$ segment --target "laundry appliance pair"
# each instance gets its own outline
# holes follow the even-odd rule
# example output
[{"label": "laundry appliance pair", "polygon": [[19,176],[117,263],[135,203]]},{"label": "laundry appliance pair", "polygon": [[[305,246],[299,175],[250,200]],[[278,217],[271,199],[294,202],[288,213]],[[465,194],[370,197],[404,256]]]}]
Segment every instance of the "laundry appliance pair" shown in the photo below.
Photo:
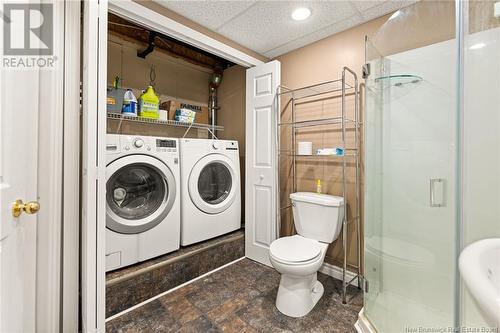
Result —
[{"label": "laundry appliance pair", "polygon": [[241,228],[241,196],[238,142],[234,141],[201,139],[184,139],[107,134],[106,151],[107,162],[106,175],[106,271],[110,271],[174,251],[183,246],[206,240]]}]

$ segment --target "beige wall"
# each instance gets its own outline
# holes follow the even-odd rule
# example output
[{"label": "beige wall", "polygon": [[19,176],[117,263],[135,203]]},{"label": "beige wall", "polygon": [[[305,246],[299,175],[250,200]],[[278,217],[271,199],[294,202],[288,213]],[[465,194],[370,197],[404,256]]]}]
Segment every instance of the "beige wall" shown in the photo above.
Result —
[{"label": "beige wall", "polygon": [[[423,1],[404,11],[410,14],[405,21],[401,18],[401,24],[414,27],[413,31],[393,31],[398,25],[394,22],[385,25],[390,15],[379,18],[288,53],[277,58],[282,64],[282,84],[289,87],[298,87],[340,78],[343,65],[356,71],[361,83],[361,68],[365,61],[365,34],[383,44],[380,36],[396,36],[398,41],[386,45],[397,45],[387,49],[387,54],[437,42],[453,37],[453,17],[439,14],[453,11],[453,3],[449,1]],[[158,77],[160,92],[193,101],[208,101],[208,74],[205,69],[195,69],[196,66],[185,64],[179,66],[179,59],[166,66],[163,56],[156,51],[145,61],[136,57],[134,47],[117,43],[111,39],[109,50],[110,54],[108,77],[112,80],[116,72],[122,73],[124,86],[131,84],[142,88],[149,83],[149,62],[158,57],[162,65],[158,67],[162,72]],[[218,123],[225,126],[225,131],[219,133],[220,138],[238,140],[240,145],[240,159],[242,172],[244,171],[245,133],[245,69],[238,65],[225,71],[224,76],[219,92],[219,104],[221,108],[219,112]],[[300,179],[298,190],[315,191],[315,179],[321,179],[324,193],[339,195],[341,191],[341,169],[339,163],[320,163],[312,161],[299,162],[298,173]],[[267,59],[151,1],[134,0],[144,6],[264,61]],[[334,101],[311,103],[297,107],[299,117],[323,116],[339,114],[339,99]],[[298,140],[309,140],[314,142],[315,148],[338,145],[339,131],[300,131]],[[352,218],[355,189],[353,185],[354,175],[354,168],[352,162],[348,169],[348,202],[349,216]],[[326,261],[338,264],[342,256],[341,239],[330,246]],[[356,244],[354,228],[350,228],[349,236],[348,263],[356,264]],[[290,211],[285,216],[281,232],[286,235],[294,232]],[[291,170],[289,163],[282,163],[281,176],[290,179]],[[283,196],[285,199],[290,191],[290,183],[281,183]],[[290,114],[289,108],[285,108],[282,116],[285,120]],[[352,102],[348,109],[348,116],[353,117]],[[381,29],[388,29],[378,36],[373,36]],[[347,140],[352,143],[353,137],[351,130]],[[446,22],[435,18],[446,17]],[[179,82],[178,77],[188,78]],[[129,68],[136,68],[129,73]]]},{"label": "beige wall", "polygon": [[[282,84],[288,87],[299,87],[341,78],[343,66],[347,66],[356,72],[360,81],[364,81],[361,77],[361,69],[365,61],[365,36],[374,41],[377,48],[384,56],[454,38],[454,2],[422,0],[414,5],[404,8],[399,16],[389,21],[390,14],[334,35],[276,58],[281,62]],[[341,164],[337,162],[319,162],[310,159],[297,163],[298,191],[316,191],[316,179],[321,179],[323,192],[334,195],[342,195],[342,185]],[[314,148],[333,147],[340,144],[340,132],[329,127],[300,130],[296,141],[312,141]],[[296,113],[299,118],[308,119],[335,116],[340,114],[340,99],[298,105]],[[347,188],[348,218],[352,218],[355,213],[355,172],[354,163],[349,163],[347,174]],[[282,205],[286,203],[288,195],[291,190],[291,160],[282,158],[282,168],[280,172],[282,180]],[[331,263],[340,264],[342,259],[342,239],[341,237],[328,249],[326,261]],[[348,258],[348,265],[356,265],[356,229],[350,225],[348,235],[349,239]],[[287,235],[295,232],[290,210],[283,217],[281,235]],[[353,119],[353,104],[347,103],[347,116]],[[282,119],[289,119],[291,107],[286,107],[282,114]],[[348,131],[347,140],[351,147],[354,139],[353,131]],[[291,131],[282,130],[282,136],[289,139]],[[378,55],[370,50],[366,56],[373,58]],[[361,157],[361,175],[365,174],[363,161]],[[361,99],[361,116],[363,113],[363,103]],[[363,222],[363,211],[360,218]],[[289,145],[286,139],[284,145]]]},{"label": "beige wall", "polygon": [[[217,120],[218,124],[224,126],[224,130],[218,133],[219,139],[237,140],[239,144],[241,179],[241,185],[242,203],[244,203],[245,193],[245,133],[246,129],[245,125],[246,95],[246,68],[239,66],[234,66],[225,70],[223,75],[223,79],[219,88],[218,95],[218,101],[220,109],[218,112],[218,116]],[[244,218],[244,204],[242,204],[242,222]]]},{"label": "beige wall", "polygon": [[132,88],[138,90],[145,89],[150,83],[150,69],[153,64],[156,69],[156,82],[155,87],[157,94],[163,95],[164,99],[168,97],[176,98],[182,100],[193,102],[207,106],[209,97],[208,90],[209,77],[212,72],[210,69],[190,64],[180,59],[176,59],[157,50],[154,51],[144,59],[137,56],[137,50],[143,50],[145,46],[127,41],[113,34],[108,34],[108,84],[112,83],[117,74],[122,78],[122,86],[126,88]]},{"label": "beige wall", "polygon": [[[347,66],[356,72],[361,83],[361,67],[365,63],[364,54],[364,41],[365,35],[372,36],[384,23],[389,16],[385,16],[319,41],[276,58],[281,62],[282,84],[288,87],[298,87],[341,78],[343,66]],[[316,179],[321,179],[323,193],[335,195],[342,195],[342,170],[340,160],[336,162],[321,162],[311,159],[297,162],[298,191],[316,191]],[[341,145],[339,127],[334,127],[323,128],[317,127],[299,131],[297,141],[312,141],[314,149],[324,147],[333,147]],[[296,110],[297,120],[335,116],[340,115],[340,98],[298,105]],[[291,189],[291,170],[289,159],[281,158],[282,194],[282,206],[285,202]],[[348,186],[348,218],[352,217],[354,213],[355,194],[354,177],[355,168],[353,163],[349,163],[347,172]],[[342,258],[342,242],[340,237],[328,250],[326,261],[332,263],[339,264]],[[350,224],[348,235],[350,245],[348,251],[348,263],[356,265],[356,235],[354,224]],[[287,235],[294,233],[291,214],[289,210],[283,219],[281,233]],[[283,148],[289,148],[290,130],[282,130]],[[291,107],[285,107],[281,119],[288,119],[290,114]],[[353,105],[351,97],[348,107],[348,116],[353,117]],[[354,131],[348,131],[348,142],[353,146]],[[288,182],[282,181],[288,178]]]},{"label": "beige wall", "polygon": [[[162,101],[174,99],[183,101],[198,105],[207,106],[209,97],[208,90],[209,77],[212,71],[206,68],[194,65],[155,50],[144,59],[137,57],[137,50],[142,50],[144,46],[126,40],[113,34],[108,34],[108,84],[111,84],[117,75],[122,77],[122,88],[132,88],[136,97],[140,96],[141,90],[146,88],[150,83],[150,71],[151,65],[155,65],[156,71],[155,89]],[[168,126],[147,124],[141,124],[129,122],[108,121],[108,132],[135,135],[143,135],[173,137],[182,137],[186,129]],[[208,138],[207,130],[190,130],[188,137],[195,137]]]},{"label": "beige wall", "polygon": [[455,1],[445,0],[421,0],[413,5],[403,8],[398,16],[385,22],[377,33],[373,35],[371,39],[375,45],[377,52],[373,52],[368,52],[367,56],[370,60],[378,51],[381,55],[385,56],[429,45],[451,39],[455,37]]},{"label": "beige wall", "polygon": [[468,19],[469,23],[469,33],[475,33],[477,32],[495,28],[500,27],[500,20],[494,16],[494,7],[492,1],[477,0],[473,0],[469,2],[469,15]]}]

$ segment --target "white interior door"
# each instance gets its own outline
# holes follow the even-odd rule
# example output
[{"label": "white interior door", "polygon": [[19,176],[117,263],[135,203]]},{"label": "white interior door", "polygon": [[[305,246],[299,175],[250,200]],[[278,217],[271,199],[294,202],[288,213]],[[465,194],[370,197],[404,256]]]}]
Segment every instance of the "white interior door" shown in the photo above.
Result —
[{"label": "white interior door", "polygon": [[[79,3],[74,2],[74,7],[63,1],[44,2],[43,8],[33,0],[9,8],[6,3],[2,8],[4,16],[10,19],[0,23],[0,38],[5,36],[1,29],[9,28],[16,33],[17,42],[25,40],[17,49],[37,53],[46,46],[35,34],[23,35],[29,24],[23,17],[41,18],[40,35],[44,41],[53,34],[51,51],[42,58],[33,55],[37,66],[23,67],[20,60],[27,58],[19,54],[11,57],[20,61],[6,69],[4,60],[0,66],[0,332],[57,332],[60,328],[60,319],[64,316],[64,331],[76,331],[78,327],[78,215],[66,215],[74,212],[69,204],[79,205],[79,164],[78,135],[74,134],[73,146],[64,140],[63,131],[71,128],[70,123],[78,129],[79,109],[79,52],[71,53],[79,41]],[[65,231],[74,231],[72,244],[76,254],[64,267],[64,278],[62,278],[62,252],[61,248],[63,212],[63,176],[67,177],[65,183],[67,195],[64,199],[64,213],[68,218],[64,226]],[[63,148],[66,143],[74,154],[66,157],[69,163],[63,164]],[[19,203],[17,212],[13,212],[14,201],[23,200],[24,206]],[[68,300],[63,315],[61,309],[61,298]],[[72,69],[76,76],[64,78]],[[73,272],[72,281],[68,278],[69,270]],[[62,294],[62,280],[67,287]],[[72,35],[67,31],[70,27],[74,28]],[[69,6],[78,9],[69,12]]]},{"label": "white interior door", "polygon": [[16,200],[21,200],[25,203],[38,201],[37,180],[38,131],[39,97],[39,82],[40,76],[38,70],[6,70],[2,67],[0,73],[0,215],[0,332],[35,332],[36,284],[37,215],[22,212],[18,217],[14,217],[12,212],[13,204]]},{"label": "white interior door", "polygon": [[274,61],[257,66],[247,70],[246,81],[246,174],[245,243],[245,254],[248,258],[270,266],[269,255],[269,247],[272,241],[277,238],[277,223],[278,219],[277,204],[277,161],[276,157],[277,135],[277,117],[279,110],[279,101],[276,97],[276,92],[280,82],[280,61]]}]

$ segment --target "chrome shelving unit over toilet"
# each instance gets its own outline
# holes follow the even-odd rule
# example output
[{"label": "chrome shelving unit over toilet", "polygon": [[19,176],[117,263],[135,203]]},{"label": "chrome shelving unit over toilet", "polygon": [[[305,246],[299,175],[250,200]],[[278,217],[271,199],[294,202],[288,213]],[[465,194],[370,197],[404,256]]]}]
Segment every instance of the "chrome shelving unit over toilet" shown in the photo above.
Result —
[{"label": "chrome shelving unit over toilet", "polygon": [[[342,195],[345,200],[342,237],[343,241],[343,278],[342,299],[345,304],[347,286],[357,279],[358,286],[362,287],[361,265],[360,256],[361,252],[360,225],[360,136],[359,85],[356,73],[345,66],[342,71],[342,78],[295,89],[280,86],[277,93],[277,97],[280,101],[279,105],[286,107],[291,107],[290,121],[280,121],[283,113],[283,107],[279,111],[276,121],[278,125],[277,149],[278,173],[278,189],[280,189],[281,157],[286,156],[291,157],[292,176],[293,180],[292,191],[297,192],[297,161],[307,159],[321,160],[326,162],[334,160],[342,161]],[[302,128],[321,126],[341,130],[341,145],[345,150],[344,156],[330,155],[298,155],[296,151],[297,147],[297,130]],[[304,104],[341,98],[341,115],[317,119],[297,120],[296,115],[297,104]],[[357,265],[353,267],[356,271],[356,275],[347,281],[347,255],[349,243],[347,237],[349,227],[353,222],[356,226],[357,248]],[[349,203],[353,210],[353,216],[348,219],[347,202],[347,176],[348,160],[355,158],[355,204]],[[291,126],[291,149],[282,149],[282,133],[284,126]],[[347,130],[354,130],[354,147],[347,147]],[[347,113],[348,103],[354,103],[354,119],[348,118]],[[292,208],[287,198],[288,205],[280,207],[278,221],[281,222],[281,215],[284,210]],[[347,76],[352,76],[352,84],[347,83]],[[281,203],[279,191],[277,201]]]}]

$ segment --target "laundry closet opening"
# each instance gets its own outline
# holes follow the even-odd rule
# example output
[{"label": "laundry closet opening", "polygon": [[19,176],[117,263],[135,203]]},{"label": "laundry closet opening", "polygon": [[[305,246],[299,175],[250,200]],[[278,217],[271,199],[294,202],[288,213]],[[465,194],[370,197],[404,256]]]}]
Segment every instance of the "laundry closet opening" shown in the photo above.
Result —
[{"label": "laundry closet opening", "polygon": [[153,297],[244,256],[244,227],[245,107],[245,68],[192,46],[109,13],[108,20],[106,176],[106,317],[111,317]]}]

